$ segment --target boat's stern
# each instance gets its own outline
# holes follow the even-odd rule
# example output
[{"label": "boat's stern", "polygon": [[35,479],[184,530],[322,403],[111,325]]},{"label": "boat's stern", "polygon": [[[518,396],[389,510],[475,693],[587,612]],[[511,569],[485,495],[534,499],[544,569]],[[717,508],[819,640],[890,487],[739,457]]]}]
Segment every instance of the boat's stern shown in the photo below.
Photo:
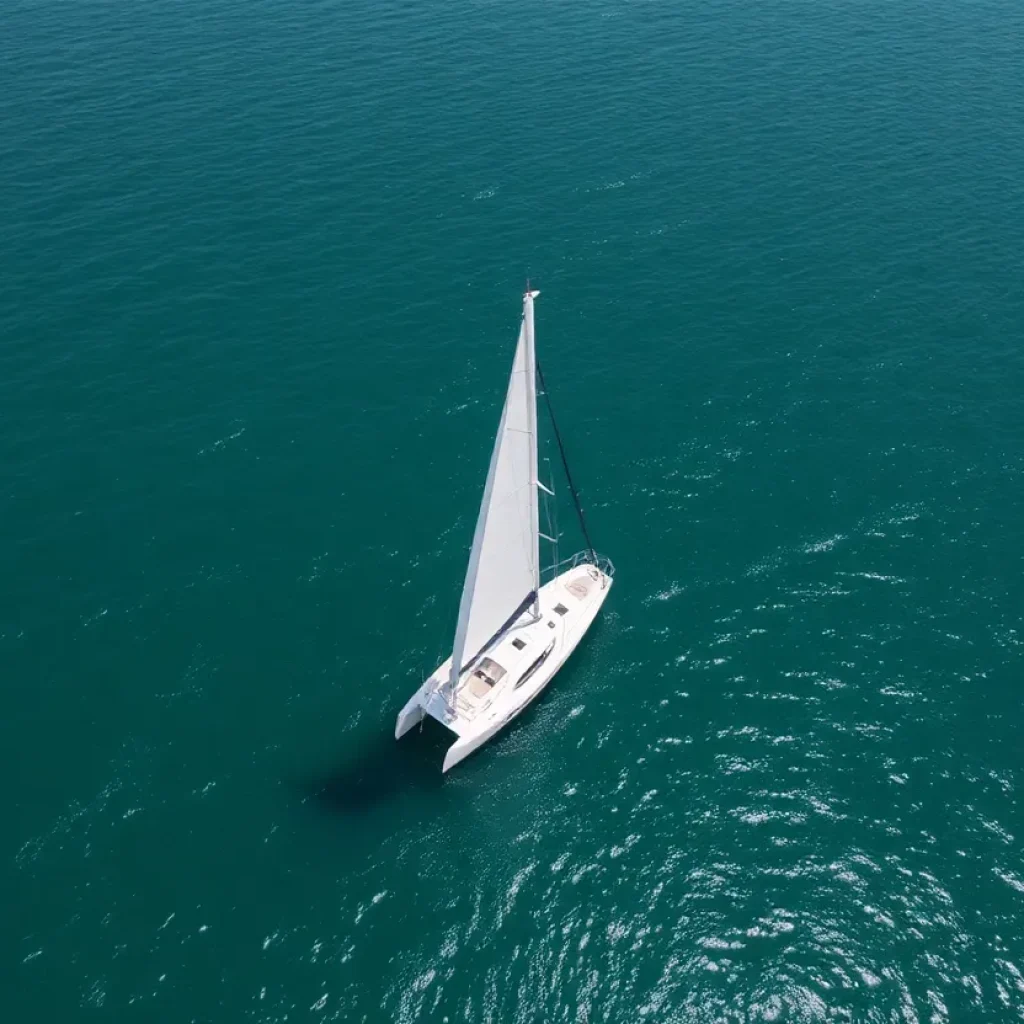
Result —
[{"label": "boat's stern", "polygon": [[395,736],[399,739],[429,716],[442,725],[455,740],[447,749],[441,771],[446,772],[464,759],[486,740],[491,732],[474,727],[474,723],[462,714],[451,712],[443,694],[437,686],[433,685],[433,680],[429,680],[408,702],[397,716]]},{"label": "boat's stern", "polygon": [[411,729],[422,721],[426,713],[423,703],[421,693],[417,692],[407,703],[400,712],[397,718],[394,738],[399,739]]},{"label": "boat's stern", "polygon": [[426,681],[401,710],[396,721],[395,735],[398,740],[428,715],[457,736],[462,733],[460,717],[449,709],[442,686],[441,678],[436,674]]},{"label": "boat's stern", "polygon": [[487,737],[467,735],[458,738],[447,750],[442,767],[442,772],[445,773],[468,756],[484,742]]}]

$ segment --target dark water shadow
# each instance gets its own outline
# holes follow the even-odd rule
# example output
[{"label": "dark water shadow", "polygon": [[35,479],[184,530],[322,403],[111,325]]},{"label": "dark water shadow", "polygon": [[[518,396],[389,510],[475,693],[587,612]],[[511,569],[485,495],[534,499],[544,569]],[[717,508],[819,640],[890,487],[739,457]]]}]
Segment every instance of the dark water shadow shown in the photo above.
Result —
[{"label": "dark water shadow", "polygon": [[382,728],[360,745],[349,751],[337,762],[318,775],[299,783],[306,800],[330,812],[348,814],[363,814],[408,796],[435,792],[441,789],[444,778],[441,769],[445,752],[455,737],[428,717],[422,729],[416,727],[397,742],[390,730]]}]

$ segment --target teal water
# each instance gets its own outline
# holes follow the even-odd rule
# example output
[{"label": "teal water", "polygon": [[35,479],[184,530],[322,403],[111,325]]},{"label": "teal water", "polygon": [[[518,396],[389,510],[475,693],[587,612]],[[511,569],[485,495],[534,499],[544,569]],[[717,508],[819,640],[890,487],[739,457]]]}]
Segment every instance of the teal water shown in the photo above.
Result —
[{"label": "teal water", "polygon": [[[1024,868],[1020,847],[1024,314],[1022,6],[1009,0],[801,0],[236,3],[14,0],[0,14],[5,61],[0,66],[0,466],[0,766],[2,780],[0,972],[4,1021],[961,1022],[1024,1019]],[[447,644],[528,274],[539,287],[537,340],[596,543],[617,564],[617,584],[594,631],[537,707],[497,742],[444,778],[429,735],[392,742],[393,716]]]}]

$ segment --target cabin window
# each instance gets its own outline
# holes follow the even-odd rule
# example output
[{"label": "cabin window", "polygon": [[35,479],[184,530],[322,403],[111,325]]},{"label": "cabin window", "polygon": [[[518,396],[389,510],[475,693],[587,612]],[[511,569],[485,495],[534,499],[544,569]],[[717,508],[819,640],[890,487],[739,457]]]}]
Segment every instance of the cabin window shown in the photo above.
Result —
[{"label": "cabin window", "polygon": [[567,613],[568,609],[562,604],[560,603],[555,606],[554,610],[558,615],[563,616]]},{"label": "cabin window", "polygon": [[517,638],[512,640],[512,644],[515,648],[519,650],[523,650],[527,646],[525,641],[519,638]]},{"label": "cabin window", "polygon": [[553,651],[556,641],[552,641],[536,660],[533,662],[516,683],[514,688],[517,689],[532,677]]},{"label": "cabin window", "polygon": [[555,622],[550,620],[547,624],[549,628],[555,628]]}]

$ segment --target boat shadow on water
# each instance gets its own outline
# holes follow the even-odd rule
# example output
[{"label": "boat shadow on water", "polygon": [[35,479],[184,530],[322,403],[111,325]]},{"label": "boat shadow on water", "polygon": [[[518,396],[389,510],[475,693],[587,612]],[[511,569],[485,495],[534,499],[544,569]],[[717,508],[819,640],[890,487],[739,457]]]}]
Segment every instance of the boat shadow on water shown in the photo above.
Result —
[{"label": "boat shadow on water", "polygon": [[441,766],[445,751],[452,741],[452,735],[440,725],[427,718],[422,729],[418,727],[397,742],[390,731],[383,728],[324,772],[302,783],[306,800],[328,811],[349,814],[367,813],[381,806],[414,794],[421,795],[440,790],[444,781]]}]

